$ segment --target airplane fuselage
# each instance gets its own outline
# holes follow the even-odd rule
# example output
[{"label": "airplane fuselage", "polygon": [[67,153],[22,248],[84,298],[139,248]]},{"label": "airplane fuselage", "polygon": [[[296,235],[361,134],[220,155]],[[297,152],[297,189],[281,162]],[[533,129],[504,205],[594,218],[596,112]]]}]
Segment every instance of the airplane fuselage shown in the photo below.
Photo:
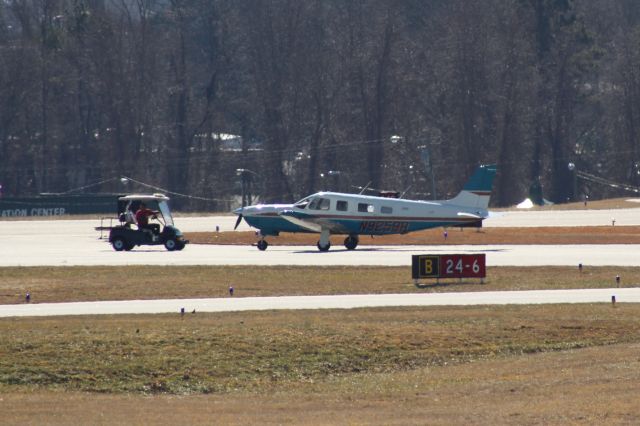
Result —
[{"label": "airplane fuselage", "polygon": [[[451,226],[475,226],[480,223],[480,217],[486,216],[486,209],[470,209],[458,206],[445,205],[441,202],[417,201],[328,192],[321,192],[312,195],[295,204],[259,205],[243,208],[242,214],[249,225],[260,230],[262,235],[276,235],[280,232],[321,232],[322,228],[329,229],[331,234],[370,235],[403,234],[436,227]],[[469,216],[460,216],[460,211],[466,211]]]},{"label": "airplane fuselage", "polygon": [[281,232],[311,232],[320,234],[318,249],[325,252],[330,246],[329,235],[346,234],[345,247],[351,251],[358,245],[358,235],[373,235],[402,234],[437,227],[480,227],[483,220],[489,215],[487,210],[493,179],[496,173],[496,166],[480,166],[470,178],[458,195],[448,200],[434,201],[419,201],[396,198],[332,192],[319,192],[309,196],[293,204],[274,204],[243,207],[234,212],[239,216],[236,226],[244,218],[249,225],[259,230],[261,239],[258,243],[258,249],[265,250],[268,244],[263,238],[269,235],[277,235]]},{"label": "airplane fuselage", "polygon": [[[481,222],[481,218],[487,214],[485,209],[470,209],[435,201],[418,201],[328,192],[319,192],[295,204],[292,209],[285,210],[279,214],[298,226],[318,233],[322,229],[329,229],[331,234],[370,235],[402,234],[441,226],[472,226]],[[468,215],[460,215],[461,211]]]}]

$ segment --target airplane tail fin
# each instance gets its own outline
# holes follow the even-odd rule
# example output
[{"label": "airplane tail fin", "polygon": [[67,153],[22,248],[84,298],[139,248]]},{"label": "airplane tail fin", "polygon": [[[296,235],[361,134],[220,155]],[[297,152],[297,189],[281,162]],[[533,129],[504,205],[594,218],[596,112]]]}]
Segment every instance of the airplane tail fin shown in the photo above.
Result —
[{"label": "airplane tail fin", "polygon": [[448,202],[462,206],[484,209],[488,208],[493,182],[497,169],[497,165],[480,165],[467,182],[460,193]]}]

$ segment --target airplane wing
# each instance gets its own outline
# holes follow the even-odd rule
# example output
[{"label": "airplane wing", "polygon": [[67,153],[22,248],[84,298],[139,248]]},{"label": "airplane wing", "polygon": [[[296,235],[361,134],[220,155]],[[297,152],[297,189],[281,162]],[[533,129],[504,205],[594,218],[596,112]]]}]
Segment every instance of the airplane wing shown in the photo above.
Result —
[{"label": "airplane wing", "polygon": [[327,218],[318,215],[292,210],[284,210],[279,215],[290,222],[307,230],[320,233],[324,229],[328,229],[333,233],[346,232],[341,225]]}]

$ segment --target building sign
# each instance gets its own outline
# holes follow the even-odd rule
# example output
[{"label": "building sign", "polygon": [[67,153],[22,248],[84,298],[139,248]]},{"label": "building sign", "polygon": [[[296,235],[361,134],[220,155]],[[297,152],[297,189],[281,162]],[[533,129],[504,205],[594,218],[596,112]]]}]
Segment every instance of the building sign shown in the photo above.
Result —
[{"label": "building sign", "polygon": [[57,216],[73,214],[114,213],[116,209],[118,194],[85,194],[83,195],[44,195],[29,197],[0,197],[0,218],[38,216]]},{"label": "building sign", "polygon": [[0,210],[0,217],[15,217],[38,216],[57,216],[64,215],[66,211],[65,207],[34,207],[29,209],[25,208],[10,209],[6,209]]}]

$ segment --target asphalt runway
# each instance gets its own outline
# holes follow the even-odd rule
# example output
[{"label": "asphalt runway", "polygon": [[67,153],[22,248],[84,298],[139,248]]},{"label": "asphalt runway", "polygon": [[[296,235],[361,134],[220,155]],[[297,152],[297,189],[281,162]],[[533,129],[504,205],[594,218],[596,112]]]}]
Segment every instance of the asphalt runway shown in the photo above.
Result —
[{"label": "asphalt runway", "polygon": [[136,265],[313,265],[317,266],[344,265],[401,266],[411,264],[411,256],[415,254],[474,253],[486,253],[487,266],[532,266],[555,265],[607,265],[640,266],[640,245],[457,245],[441,246],[437,245],[409,246],[363,246],[350,252],[342,246],[333,246],[329,252],[319,252],[315,246],[271,246],[263,252],[250,245],[207,245],[191,244],[181,251],[168,252],[161,246],[147,246],[137,247],[129,252],[116,252],[105,239],[99,239],[97,235],[67,235],[55,238],[42,238],[36,233],[29,235],[3,235],[0,247],[0,267],[17,266],[86,266],[109,265],[113,266]]},{"label": "asphalt runway", "polygon": [[[353,251],[348,251],[341,245],[334,245],[329,252],[321,253],[313,246],[283,246],[271,245],[264,253],[251,246],[189,245],[181,252],[167,252],[163,246],[149,246],[137,247],[130,252],[115,252],[106,240],[106,234],[94,230],[100,223],[94,220],[37,220],[15,221],[0,221],[0,267],[12,266],[137,265],[358,265],[384,265],[395,266],[410,265],[412,254],[473,253],[487,253],[487,266],[533,266],[556,265],[607,265],[640,266],[640,245],[547,245],[543,246],[527,245],[473,245],[447,246],[431,245],[409,246],[362,246]],[[219,225],[221,231],[234,229],[235,216],[212,216],[208,217],[185,217],[175,221],[185,232],[212,231]],[[507,212],[504,216],[487,220],[489,225],[508,219],[514,224],[537,223],[543,221],[548,225],[563,222],[567,212]],[[602,220],[604,211],[571,212],[576,222],[584,224],[597,223]],[[615,210],[622,225],[640,222],[640,209]],[[547,213],[553,213],[558,220],[546,218]],[[244,222],[238,229],[250,229]],[[270,238],[271,243],[277,242],[277,238]]]}]

